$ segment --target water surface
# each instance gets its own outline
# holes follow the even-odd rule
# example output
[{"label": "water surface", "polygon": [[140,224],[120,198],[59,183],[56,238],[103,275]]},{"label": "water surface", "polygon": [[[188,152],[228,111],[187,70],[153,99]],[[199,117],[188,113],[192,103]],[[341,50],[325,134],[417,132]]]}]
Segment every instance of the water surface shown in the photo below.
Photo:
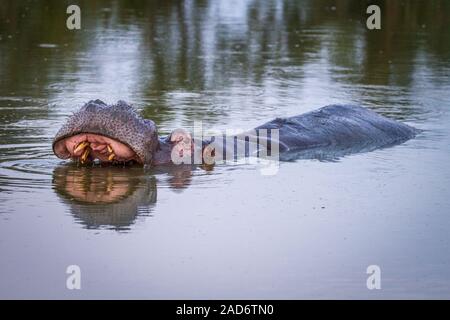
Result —
[{"label": "water surface", "polygon": [[[450,125],[450,7],[447,1],[378,1],[382,9],[382,30],[368,31],[365,26],[365,3],[360,1],[78,1],[82,11],[82,30],[70,31],[65,28],[66,5],[65,1],[1,1],[0,15],[0,298],[406,298],[450,298]],[[280,116],[296,115],[332,103],[355,103],[424,130],[416,139],[388,149],[344,157],[334,161],[302,160],[281,163],[277,175],[263,176],[256,165],[244,164],[217,166],[212,170],[180,167],[151,169],[82,167],[57,159],[51,151],[51,140],[67,116],[88,100],[99,98],[111,104],[120,98],[134,104],[144,116],[155,121],[162,136],[177,127],[192,128],[194,121],[202,121],[206,129],[249,129]],[[82,269],[82,290],[66,290],[66,268],[73,263]],[[382,269],[382,290],[366,289],[366,267],[375,264]]]}]

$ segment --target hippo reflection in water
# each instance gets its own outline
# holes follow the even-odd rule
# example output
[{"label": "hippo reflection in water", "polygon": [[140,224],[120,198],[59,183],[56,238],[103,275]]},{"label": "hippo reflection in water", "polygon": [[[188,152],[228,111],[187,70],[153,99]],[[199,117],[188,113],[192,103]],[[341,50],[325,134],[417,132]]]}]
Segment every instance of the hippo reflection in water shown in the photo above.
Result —
[{"label": "hippo reflection in water", "polygon": [[[53,152],[60,158],[65,159],[72,158],[86,164],[97,159],[102,162],[115,163],[137,163],[145,165],[159,165],[172,164],[172,152],[186,152],[186,141],[191,139],[187,132],[179,129],[164,138],[159,138],[156,126],[153,121],[140,117],[133,107],[122,100],[113,105],[108,105],[98,99],[85,104],[80,110],[73,114],[55,136],[53,143]],[[255,128],[254,132],[277,130],[278,139],[272,141],[268,134],[269,146],[277,146],[281,160],[288,160],[300,158],[328,158],[332,159],[352,153],[369,151],[398,144],[414,137],[419,132],[415,128],[380,115],[363,107],[344,105],[331,105],[301,115],[285,118],[278,118]],[[203,151],[221,139],[200,142]],[[241,145],[245,145],[245,138],[249,136],[243,132],[236,140],[241,140]]]},{"label": "hippo reflection in water", "polygon": [[[55,166],[53,173],[53,189],[64,204],[68,206],[70,212],[78,222],[88,229],[104,228],[118,230],[128,230],[140,217],[153,216],[153,208],[157,200],[157,180],[165,187],[169,187],[174,192],[181,192],[190,185],[192,173],[192,167],[183,165],[158,167],[144,173],[139,167],[105,166],[78,166],[71,164]],[[164,179],[159,175],[164,173]],[[159,176],[158,180],[155,175]]]},{"label": "hippo reflection in water", "polygon": [[102,167],[63,165],[55,168],[53,174],[53,186],[57,195],[68,207],[71,213],[79,223],[89,229],[107,228],[117,230],[127,230],[136,220],[138,216],[146,216],[151,215],[152,208],[156,202],[157,194],[156,179],[152,176],[143,176],[141,171],[114,166]]}]

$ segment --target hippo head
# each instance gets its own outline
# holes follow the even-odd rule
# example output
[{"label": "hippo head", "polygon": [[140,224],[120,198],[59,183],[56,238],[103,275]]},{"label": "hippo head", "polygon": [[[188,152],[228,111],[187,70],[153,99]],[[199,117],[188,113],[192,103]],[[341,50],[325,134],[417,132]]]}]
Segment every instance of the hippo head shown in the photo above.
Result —
[{"label": "hippo head", "polygon": [[108,105],[100,100],[87,102],[79,111],[74,113],[57,133],[53,141],[53,151],[58,158],[65,159],[71,158],[78,159],[83,163],[97,159],[103,162],[112,162],[117,161],[122,162],[135,161],[141,164],[152,164],[153,156],[159,145],[156,126],[154,122],[140,117],[133,107],[122,100],[113,105]]}]

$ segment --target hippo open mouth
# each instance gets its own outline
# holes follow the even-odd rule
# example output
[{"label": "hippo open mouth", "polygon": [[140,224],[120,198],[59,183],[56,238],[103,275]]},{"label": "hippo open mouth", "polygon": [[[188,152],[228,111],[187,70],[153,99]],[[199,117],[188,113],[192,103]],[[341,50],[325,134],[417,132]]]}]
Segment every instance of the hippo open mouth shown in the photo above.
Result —
[{"label": "hippo open mouth", "polygon": [[58,132],[53,141],[53,150],[56,156],[62,159],[72,158],[78,160],[83,164],[98,159],[103,162],[124,162],[135,161],[142,164],[151,164],[153,156],[158,146],[158,142],[156,126],[153,121],[141,118],[132,107],[123,101],[119,101],[114,105],[108,105],[100,100],[90,101],[70,117],[66,123]]}]

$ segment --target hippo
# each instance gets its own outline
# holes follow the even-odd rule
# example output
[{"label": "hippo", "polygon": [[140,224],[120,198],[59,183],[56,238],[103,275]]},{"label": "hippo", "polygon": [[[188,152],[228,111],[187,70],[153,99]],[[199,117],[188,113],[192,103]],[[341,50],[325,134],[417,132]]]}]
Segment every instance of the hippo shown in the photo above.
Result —
[{"label": "hippo", "polygon": [[[61,159],[73,159],[82,163],[97,161],[104,163],[131,163],[154,166],[173,164],[173,153],[175,149],[182,154],[187,149],[182,147],[191,137],[185,130],[176,129],[166,137],[159,137],[156,125],[152,120],[142,118],[130,104],[120,100],[115,104],[109,105],[100,100],[91,100],[70,116],[53,139],[53,153]],[[353,105],[329,105],[313,111],[291,117],[277,118],[255,128],[250,135],[263,130],[272,131],[277,130],[277,139],[271,142],[268,134],[269,148],[276,146],[282,160],[289,160],[301,158],[336,158],[353,153],[365,152],[402,143],[416,136],[421,131],[408,125],[383,116],[366,108]],[[213,143],[214,139],[201,140],[200,147],[203,151]],[[244,145],[248,136],[245,132],[236,137]]]}]

